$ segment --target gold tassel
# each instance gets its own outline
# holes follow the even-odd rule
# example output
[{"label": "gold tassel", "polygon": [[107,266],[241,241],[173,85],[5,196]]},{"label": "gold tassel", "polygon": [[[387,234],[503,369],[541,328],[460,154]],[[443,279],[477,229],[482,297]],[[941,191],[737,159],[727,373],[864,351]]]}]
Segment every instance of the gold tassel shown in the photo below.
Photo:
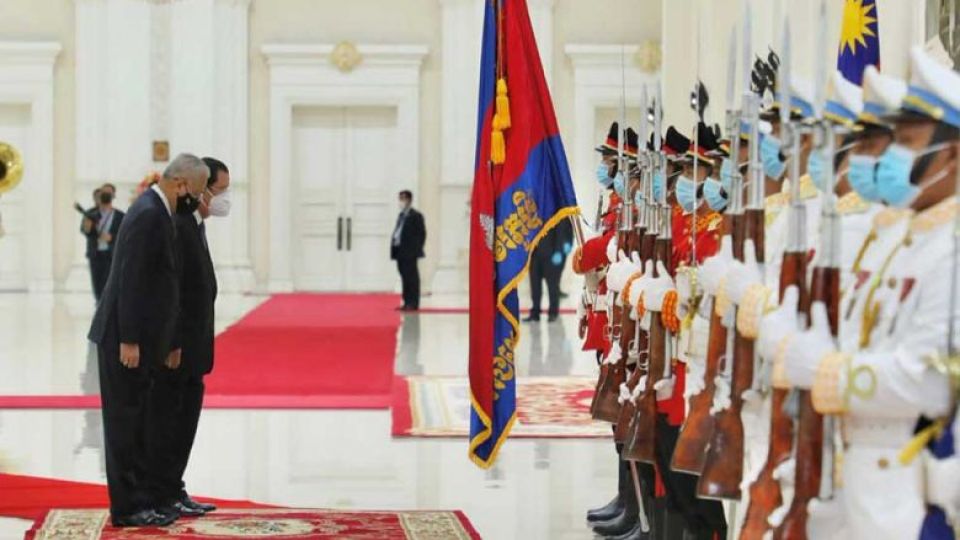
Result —
[{"label": "gold tassel", "polygon": [[507,84],[505,78],[499,78],[496,87],[496,116],[500,121],[500,125],[502,130],[510,129],[512,122]]},{"label": "gold tassel", "polygon": [[498,129],[494,128],[492,134],[490,154],[490,158],[493,164],[497,165],[501,165],[505,163],[506,156],[505,141],[503,131]]}]

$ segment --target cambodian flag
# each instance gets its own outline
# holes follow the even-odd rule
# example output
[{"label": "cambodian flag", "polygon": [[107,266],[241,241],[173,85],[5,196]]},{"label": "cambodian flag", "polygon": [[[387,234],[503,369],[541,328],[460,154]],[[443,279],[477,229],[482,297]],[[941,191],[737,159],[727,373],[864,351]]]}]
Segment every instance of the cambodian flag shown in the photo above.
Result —
[{"label": "cambodian flag", "polygon": [[837,68],[847,80],[862,86],[863,70],[869,65],[880,67],[880,50],[878,18],[876,0],[845,0],[840,42],[837,63]]},{"label": "cambodian flag", "polygon": [[528,13],[526,0],[486,0],[480,74],[479,109],[474,183],[471,202],[470,248],[470,331],[469,372],[472,402],[469,456],[480,467],[491,467],[516,418],[516,385],[515,352],[520,335],[517,287],[526,275],[531,254],[542,237],[561,220],[578,213],[572,181]]}]

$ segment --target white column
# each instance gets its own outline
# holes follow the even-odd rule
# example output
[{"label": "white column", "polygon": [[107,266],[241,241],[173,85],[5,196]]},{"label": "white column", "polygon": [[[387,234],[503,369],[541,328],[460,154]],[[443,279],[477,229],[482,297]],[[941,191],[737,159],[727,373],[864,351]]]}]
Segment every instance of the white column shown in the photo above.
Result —
[{"label": "white column", "polygon": [[230,170],[232,210],[229,217],[207,219],[207,233],[221,290],[233,292],[250,291],[255,285],[249,253],[249,246],[248,107],[248,19],[250,0],[193,0],[170,4],[171,28],[169,46],[170,84],[169,107],[169,136],[172,157],[180,152],[189,152],[202,156],[212,156],[225,162]]},{"label": "white column", "polygon": [[[85,207],[92,206],[91,192],[105,182],[114,182],[118,186],[117,206],[125,210],[129,203],[132,190],[142,177],[151,170],[151,122],[150,89],[152,81],[150,60],[151,44],[150,3],[124,0],[75,0],[76,65],[75,76],[76,115],[75,119],[76,147],[74,197]],[[85,239],[77,232],[71,269],[63,288],[69,291],[90,291],[90,278],[84,254]]]},{"label": "white column", "polygon": [[[441,128],[440,259],[431,287],[433,293],[459,293],[466,290],[468,281],[467,268],[469,245],[465,231],[469,231],[469,201],[474,173],[478,99],[480,48],[484,17],[484,0],[440,0],[442,11]],[[553,28],[555,0],[529,0],[528,7],[548,85],[552,85]]]}]

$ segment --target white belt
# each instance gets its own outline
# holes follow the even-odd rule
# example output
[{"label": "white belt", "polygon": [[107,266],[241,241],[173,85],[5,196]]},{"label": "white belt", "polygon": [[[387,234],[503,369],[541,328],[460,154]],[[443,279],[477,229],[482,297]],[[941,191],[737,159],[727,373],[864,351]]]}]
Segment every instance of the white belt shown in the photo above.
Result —
[{"label": "white belt", "polygon": [[875,418],[847,416],[844,420],[844,428],[847,441],[852,445],[858,445],[885,448],[901,449],[913,438],[916,419],[894,418]]}]

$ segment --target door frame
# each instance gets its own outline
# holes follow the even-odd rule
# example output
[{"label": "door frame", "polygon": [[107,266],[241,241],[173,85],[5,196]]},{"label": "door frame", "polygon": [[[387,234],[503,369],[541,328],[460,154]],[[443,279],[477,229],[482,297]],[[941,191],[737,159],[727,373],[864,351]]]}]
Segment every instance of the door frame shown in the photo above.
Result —
[{"label": "door frame", "polygon": [[[346,107],[369,106],[393,106],[397,112],[397,131],[402,134],[396,154],[404,157],[397,166],[398,183],[417,186],[419,177],[420,69],[429,49],[422,45],[353,45],[348,43],[339,45],[325,44],[291,45],[287,44],[266,44],[260,50],[267,58],[270,74],[270,142],[269,217],[270,259],[267,288],[271,292],[293,291],[293,284],[291,248],[293,244],[292,187],[292,127],[294,106]],[[356,59],[347,65],[336,65],[332,59],[335,51],[342,51],[345,47],[354,51]]]}]

